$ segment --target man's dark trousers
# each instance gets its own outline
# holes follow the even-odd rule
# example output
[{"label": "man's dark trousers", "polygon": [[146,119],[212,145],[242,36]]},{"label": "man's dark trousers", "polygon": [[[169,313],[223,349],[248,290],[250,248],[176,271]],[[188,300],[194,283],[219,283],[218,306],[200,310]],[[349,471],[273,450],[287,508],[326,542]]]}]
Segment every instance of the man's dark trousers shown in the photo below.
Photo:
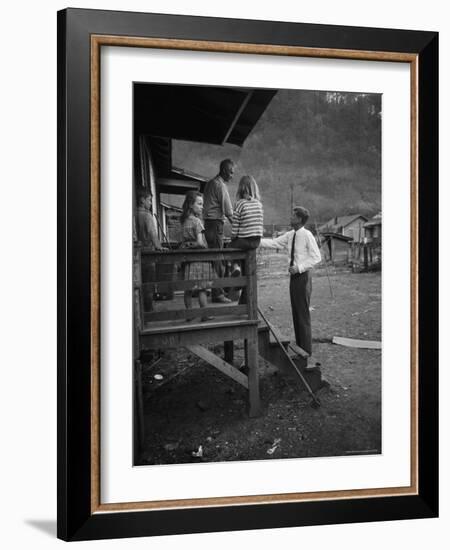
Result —
[{"label": "man's dark trousers", "polygon": [[312,278],[309,270],[303,273],[290,276],[290,295],[292,312],[296,341],[298,346],[311,355],[312,351],[311,323],[310,312],[310,301],[312,286]]},{"label": "man's dark trousers", "polygon": [[[223,248],[224,236],[223,230],[224,228],[224,222],[221,220],[204,219],[205,231],[205,238],[209,249],[210,248]],[[224,277],[225,271],[225,267],[223,261],[214,261],[214,267],[218,277],[220,278]],[[222,288],[212,288],[212,301],[224,295],[224,293]]]}]

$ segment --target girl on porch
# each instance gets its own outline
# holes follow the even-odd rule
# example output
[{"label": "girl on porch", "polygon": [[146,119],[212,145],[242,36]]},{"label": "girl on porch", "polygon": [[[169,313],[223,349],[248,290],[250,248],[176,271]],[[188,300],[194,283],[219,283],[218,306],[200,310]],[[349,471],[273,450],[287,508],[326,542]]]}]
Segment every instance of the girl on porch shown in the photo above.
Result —
[{"label": "girl on porch", "polygon": [[[181,247],[188,249],[197,249],[208,248],[204,236],[204,227],[201,219],[203,208],[203,197],[201,193],[192,190],[187,192],[182,208],[182,213],[180,219],[182,230],[182,242]],[[194,318],[192,308],[192,294],[193,290],[197,290],[200,309],[207,307],[207,289],[211,287],[212,281],[215,277],[215,272],[211,262],[193,261],[195,262],[184,262],[182,267],[183,271],[183,276],[185,280],[196,280],[196,285],[191,289],[186,289],[184,295],[184,301],[187,312],[186,315],[186,320],[191,322]],[[213,317],[204,316],[200,317],[202,322],[213,319]]]}]

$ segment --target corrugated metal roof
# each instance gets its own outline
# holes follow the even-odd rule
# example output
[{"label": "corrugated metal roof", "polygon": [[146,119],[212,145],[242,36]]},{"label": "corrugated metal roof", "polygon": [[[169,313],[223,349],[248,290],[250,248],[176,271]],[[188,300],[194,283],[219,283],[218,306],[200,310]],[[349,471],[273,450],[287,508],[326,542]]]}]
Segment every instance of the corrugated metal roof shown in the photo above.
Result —
[{"label": "corrugated metal roof", "polygon": [[320,233],[320,236],[325,239],[328,238],[334,238],[340,240],[346,241],[347,242],[351,240],[354,240],[350,237],[346,236],[339,233],[335,233],[330,231],[331,232],[326,232]]},{"label": "corrugated metal roof", "polygon": [[358,214],[353,214],[355,215],[350,215],[335,217],[332,218],[327,222],[321,226],[322,228],[329,227],[345,227],[351,223],[356,219],[361,218],[367,222],[368,218],[362,215]]}]

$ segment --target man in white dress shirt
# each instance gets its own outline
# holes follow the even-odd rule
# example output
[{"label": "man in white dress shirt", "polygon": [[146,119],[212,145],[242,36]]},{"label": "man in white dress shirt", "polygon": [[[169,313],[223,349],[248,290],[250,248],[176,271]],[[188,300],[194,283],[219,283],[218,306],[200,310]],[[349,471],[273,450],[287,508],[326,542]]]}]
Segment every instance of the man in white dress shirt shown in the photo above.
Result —
[{"label": "man in white dress shirt", "polygon": [[290,295],[292,312],[296,341],[297,345],[311,356],[312,350],[310,307],[310,300],[312,285],[311,268],[321,261],[321,255],[315,239],[311,232],[304,227],[309,217],[309,211],[302,207],[294,207],[291,219],[292,230],[274,239],[262,239],[260,245],[261,247],[287,250],[290,258],[288,271],[290,275]]}]

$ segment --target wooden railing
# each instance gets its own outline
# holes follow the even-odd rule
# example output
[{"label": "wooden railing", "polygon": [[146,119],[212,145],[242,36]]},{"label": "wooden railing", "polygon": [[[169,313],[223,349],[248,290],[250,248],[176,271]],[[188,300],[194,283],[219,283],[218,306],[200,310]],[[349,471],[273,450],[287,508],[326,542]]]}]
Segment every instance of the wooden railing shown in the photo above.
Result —
[{"label": "wooden railing", "polygon": [[[246,288],[246,303],[240,305],[236,302],[224,306],[216,304],[200,309],[194,307],[193,312],[201,312],[202,316],[238,316],[250,320],[257,320],[257,291],[256,268],[256,255],[255,250],[245,251],[238,249],[227,248],[223,249],[185,249],[162,251],[155,251],[151,249],[135,246],[134,265],[135,308],[139,307],[141,315],[138,324],[143,325],[169,321],[179,321],[186,318],[186,310],[183,304],[176,308],[171,307],[163,310],[165,302],[159,302],[159,311],[145,311],[141,294],[146,291],[154,294],[179,291],[192,290],[198,286],[200,281],[192,280],[184,280],[181,266],[183,262],[232,262],[237,261],[241,262],[243,276],[237,277],[229,277],[213,278],[208,288]],[[141,273],[141,264],[149,263],[159,266],[164,265],[171,266],[165,270],[167,275],[164,280],[143,281]],[[157,273],[163,270],[154,269],[155,277]]]}]

